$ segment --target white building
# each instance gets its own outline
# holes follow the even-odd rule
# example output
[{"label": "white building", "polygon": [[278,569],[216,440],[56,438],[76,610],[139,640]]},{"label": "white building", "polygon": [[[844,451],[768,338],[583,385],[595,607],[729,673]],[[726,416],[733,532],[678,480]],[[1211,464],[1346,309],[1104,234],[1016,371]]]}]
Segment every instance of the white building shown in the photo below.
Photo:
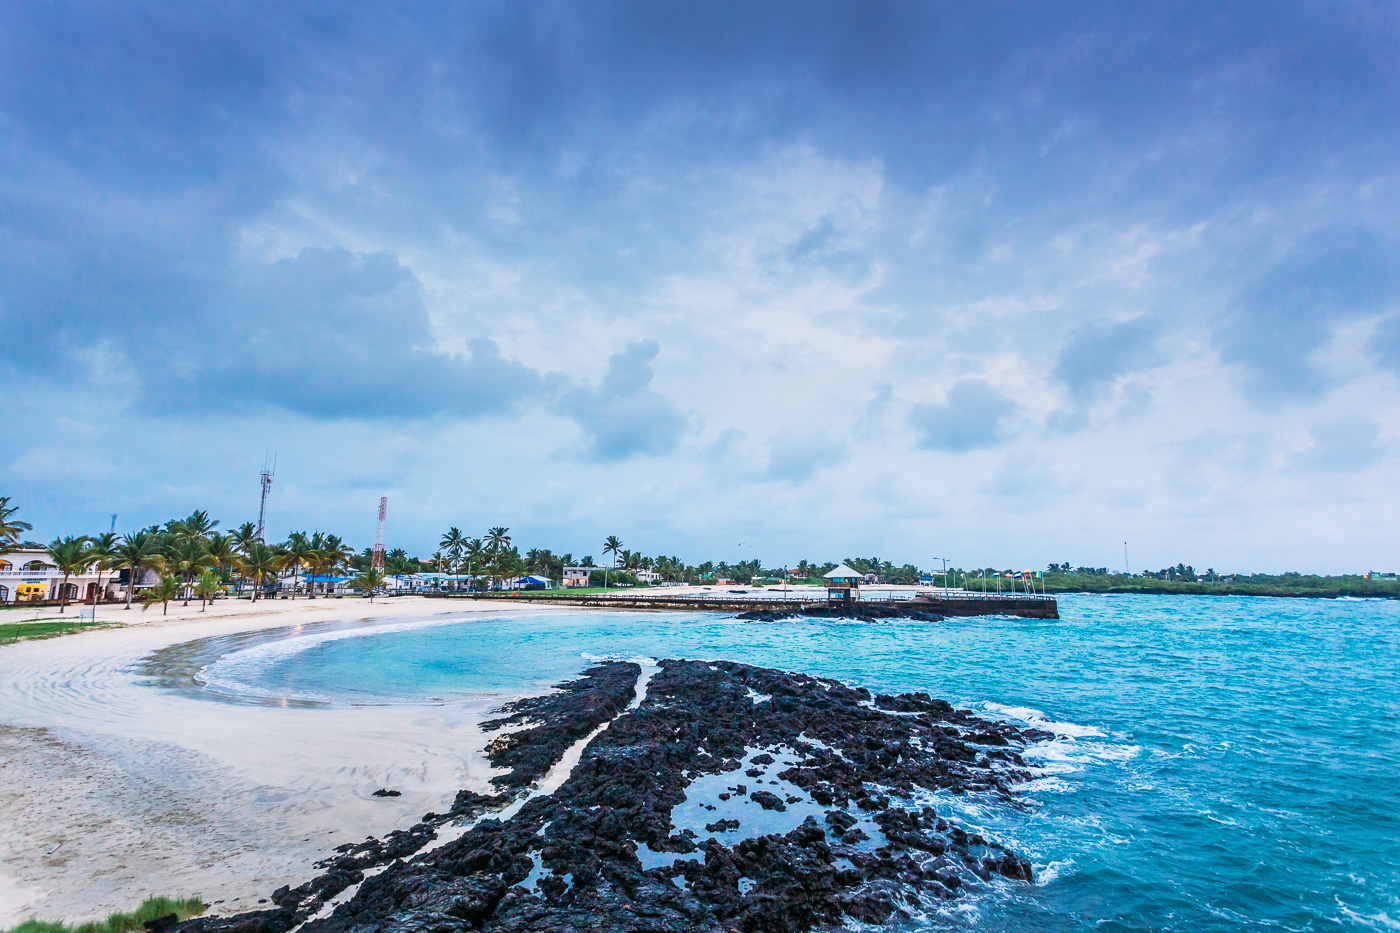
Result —
[{"label": "white building", "polygon": [[[13,603],[55,601],[64,598],[65,580],[45,550],[38,548],[21,548],[0,557],[0,603]],[[95,564],[85,568],[84,573],[68,576],[66,583],[67,591],[66,598],[71,602],[92,602],[100,584],[103,591],[103,600],[123,595],[117,571],[100,571]],[[151,582],[143,579],[138,586]]]}]

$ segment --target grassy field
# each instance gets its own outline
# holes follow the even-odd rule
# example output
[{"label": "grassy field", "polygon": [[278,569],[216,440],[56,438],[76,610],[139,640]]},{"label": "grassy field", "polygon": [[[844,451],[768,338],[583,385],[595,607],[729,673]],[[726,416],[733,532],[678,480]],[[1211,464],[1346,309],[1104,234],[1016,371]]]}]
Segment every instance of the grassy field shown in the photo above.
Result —
[{"label": "grassy field", "polygon": [[132,913],[115,912],[104,920],[74,925],[67,925],[60,921],[28,920],[4,933],[139,933],[144,933],[144,922],[173,914],[181,921],[201,914],[208,908],[199,897],[176,899],[164,897],[153,897],[146,900]]},{"label": "grassy field", "polygon": [[80,622],[73,618],[59,619],[50,619],[30,620],[19,622],[7,622],[0,618],[0,645],[11,644],[23,639],[45,638],[71,634],[91,629],[111,627],[118,624],[107,622]]}]

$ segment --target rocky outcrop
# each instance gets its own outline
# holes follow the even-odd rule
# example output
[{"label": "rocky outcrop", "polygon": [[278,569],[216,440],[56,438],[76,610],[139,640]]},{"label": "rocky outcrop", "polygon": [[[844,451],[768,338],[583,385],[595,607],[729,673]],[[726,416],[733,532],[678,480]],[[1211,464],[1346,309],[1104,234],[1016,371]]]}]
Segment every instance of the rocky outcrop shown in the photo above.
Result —
[{"label": "rocky outcrop", "polygon": [[[510,820],[484,817],[458,838],[415,858],[394,860],[327,916],[305,925],[306,933],[445,933],[452,931],[796,931],[857,921],[880,925],[957,896],[997,875],[1022,883],[1033,878],[1029,862],[939,813],[937,795],[980,792],[1014,804],[1013,785],[1029,776],[1019,755],[1028,736],[1005,723],[987,721],[921,693],[880,697],[830,680],[725,662],[661,661],[640,707],[621,716],[624,675],[611,666],[597,668],[567,689],[612,709],[610,728],[594,737],[566,781],[551,795],[531,797]],[[279,918],[304,917],[307,896],[317,904],[352,871],[341,859],[370,856],[379,864],[415,841],[391,838],[345,851],[303,895],[277,891],[279,910],[184,925],[193,933],[286,933]],[[501,742],[494,753],[514,768],[503,786],[519,789],[525,774],[543,775],[538,748],[557,748],[568,736],[588,736],[595,714],[574,707],[546,707],[527,700],[508,713],[550,740]],[[485,813],[504,797],[462,793],[453,808],[455,814]]]}]

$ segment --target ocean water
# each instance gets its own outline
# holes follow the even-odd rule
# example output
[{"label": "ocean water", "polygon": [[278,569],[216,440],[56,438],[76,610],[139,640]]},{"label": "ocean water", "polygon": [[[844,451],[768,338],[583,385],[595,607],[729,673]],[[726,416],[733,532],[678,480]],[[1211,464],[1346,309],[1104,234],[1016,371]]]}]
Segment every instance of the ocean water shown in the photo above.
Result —
[{"label": "ocean water", "polygon": [[916,925],[936,929],[1023,930],[1400,930],[1400,633],[1400,602],[1074,595],[1061,599],[1061,620],[980,619],[876,624],[812,621],[750,624],[710,613],[551,612],[327,631],[232,649],[207,667],[200,677],[209,696],[277,698],[308,703],[420,703],[472,694],[517,693],[575,675],[595,657],[723,658],[828,676],[876,690],[924,690],[976,711],[1048,728],[1058,737],[1030,750],[1039,778],[1022,788],[1023,809],[973,797],[947,802],[961,819],[1034,861],[1036,884],[999,883]]}]

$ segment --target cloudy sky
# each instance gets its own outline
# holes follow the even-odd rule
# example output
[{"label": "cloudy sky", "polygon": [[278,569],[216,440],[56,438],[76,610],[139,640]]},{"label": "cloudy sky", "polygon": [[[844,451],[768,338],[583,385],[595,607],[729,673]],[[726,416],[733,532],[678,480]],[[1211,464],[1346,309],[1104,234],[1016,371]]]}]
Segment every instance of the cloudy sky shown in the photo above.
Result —
[{"label": "cloudy sky", "polygon": [[5,402],[0,481],[41,536],[135,527],[206,507],[229,526],[257,516],[258,471],[268,451],[278,456],[268,530],[322,529],[370,544],[378,496],[389,496],[389,543],[426,555],[447,526],[509,525],[518,543],[599,557],[605,534],[652,554],[780,562],[875,554],[902,562],[1041,567],[1049,560],[1122,567],[1125,540],[1133,570],[1182,561],[1216,569],[1349,571],[1400,567],[1400,13],[1393,4],[707,2],[411,4],[11,3],[0,27],[0,370]]}]

